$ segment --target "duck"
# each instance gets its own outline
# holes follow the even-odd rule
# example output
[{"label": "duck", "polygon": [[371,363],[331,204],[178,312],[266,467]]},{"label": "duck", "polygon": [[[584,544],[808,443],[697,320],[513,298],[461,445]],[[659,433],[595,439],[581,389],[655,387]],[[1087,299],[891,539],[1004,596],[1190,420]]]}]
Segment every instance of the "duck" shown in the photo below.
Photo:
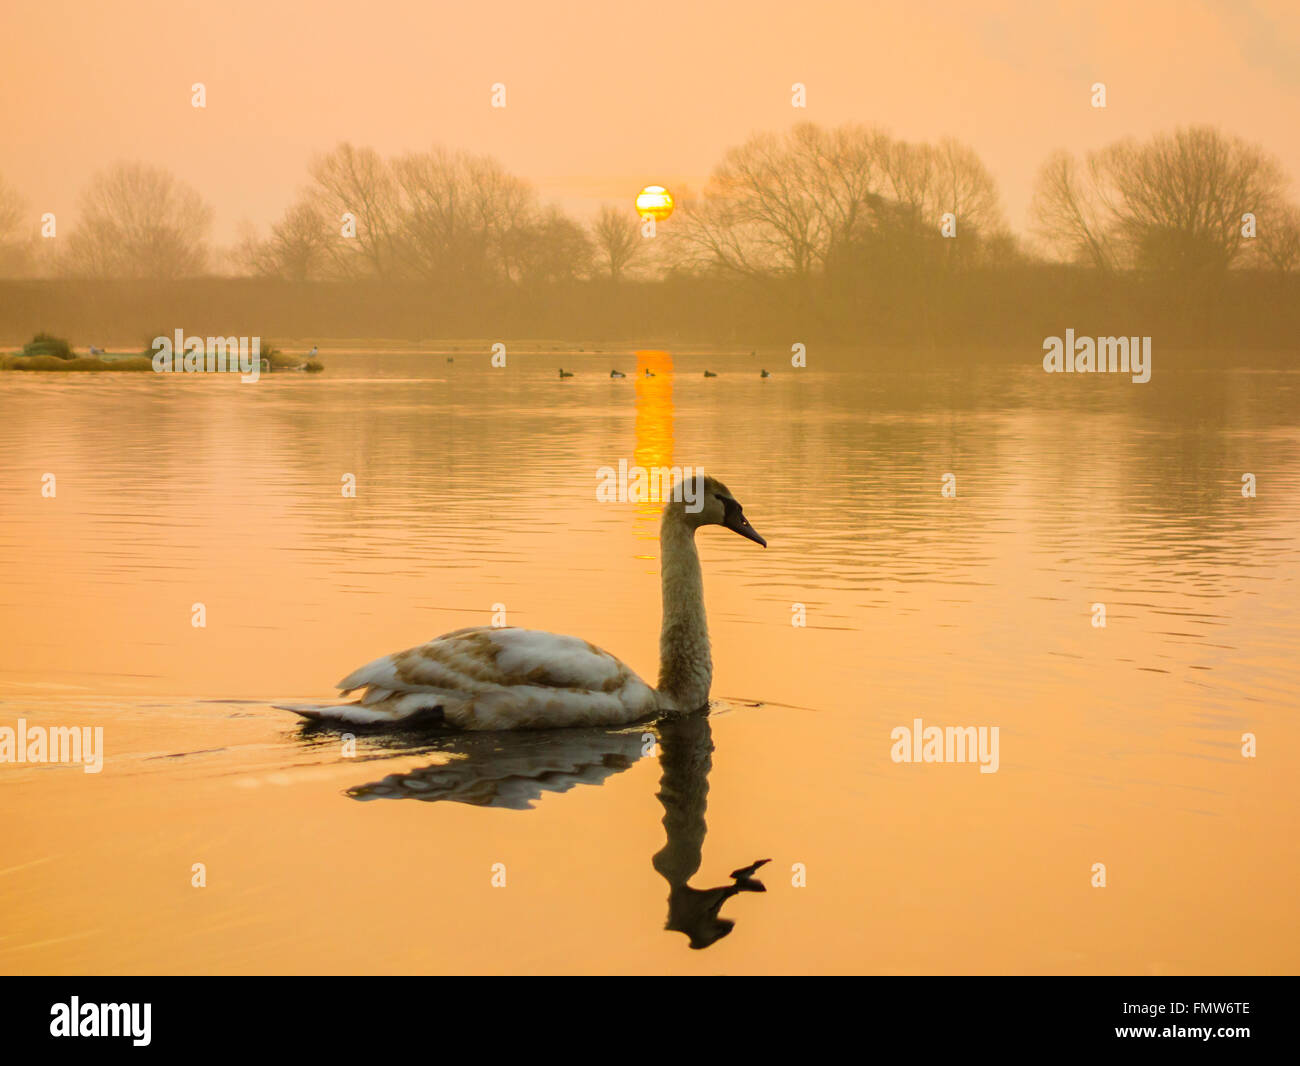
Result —
[{"label": "duck", "polygon": [[610,379],[621,379],[627,377],[624,373],[619,371],[615,369],[611,369],[610,374]]},{"label": "duck", "polygon": [[455,630],[421,645],[374,660],[344,677],[337,686],[344,696],[360,690],[362,696],[353,702],[321,705],[277,704],[315,722],[383,727],[440,727],[462,732],[622,725],[667,715],[706,711],[713,674],[696,531],[719,525],[766,548],[768,542],[753,528],[732,492],[718,479],[700,474],[675,486],[660,520],[662,611],[658,684],[652,688],[621,660],[581,638],[513,627],[476,626]]},{"label": "duck", "polygon": [[96,346],[92,344],[89,348],[89,353],[92,357],[96,357],[105,354],[105,349]]},{"label": "duck", "polygon": [[561,379],[575,376],[574,372],[570,372],[566,371],[562,368],[559,368],[559,376]]},{"label": "duck", "polygon": [[761,378],[765,379],[771,376],[770,372],[765,369],[762,369],[760,375]]},{"label": "duck", "polygon": [[644,376],[647,378],[652,378],[656,376],[651,370],[647,367],[644,372]]},{"label": "duck", "polygon": [[702,373],[705,378],[713,378],[718,376],[716,373],[706,370]]}]

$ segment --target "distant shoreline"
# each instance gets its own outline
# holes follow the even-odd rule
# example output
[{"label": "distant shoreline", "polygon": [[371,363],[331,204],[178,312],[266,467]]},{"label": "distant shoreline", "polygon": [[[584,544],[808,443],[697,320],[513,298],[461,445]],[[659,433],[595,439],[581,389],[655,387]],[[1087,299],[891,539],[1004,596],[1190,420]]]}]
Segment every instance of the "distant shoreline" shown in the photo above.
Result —
[{"label": "distant shoreline", "polygon": [[[851,366],[886,373],[958,366],[1041,369],[1042,346],[994,345],[925,348],[912,345],[852,345],[824,343],[808,347],[808,370],[818,372]],[[752,361],[754,370],[789,371],[790,349],[767,344],[754,349],[681,340],[663,340],[645,343],[574,341],[559,339],[505,340],[515,367],[552,371],[551,358],[558,356],[587,373],[587,360],[625,359],[641,351],[666,351],[677,357],[706,357]],[[358,355],[421,356],[441,362],[449,358],[460,366],[489,365],[496,338],[404,341],[387,338],[313,338],[310,342],[292,339],[275,345],[287,363],[274,367],[277,372],[293,369],[286,360],[304,355],[313,347],[320,347],[322,360]],[[1187,347],[1173,345],[1157,349],[1160,369],[1273,371],[1300,370],[1300,352],[1293,348]],[[120,356],[103,359],[80,355],[70,361],[47,356],[24,357],[7,349],[22,346],[0,341],[0,373],[43,374],[153,372],[152,361],[144,355]]]},{"label": "distant shoreline", "polygon": [[654,282],[584,282],[540,287],[437,287],[413,282],[291,282],[251,278],[202,278],[170,281],[0,280],[0,347],[14,351],[39,331],[66,337],[83,352],[89,345],[137,353],[147,350],[150,337],[180,328],[192,335],[255,336],[288,352],[313,346],[397,350],[470,351],[500,342],[520,351],[632,350],[646,348],[788,352],[793,343],[861,351],[1014,352],[1017,358],[1041,351],[1043,340],[1072,328],[1079,336],[1152,336],[1157,351],[1289,351],[1300,359],[1300,276],[1241,271],[1195,286],[1061,266],[1038,266],[943,275],[922,286],[887,277],[875,285],[803,285],[791,278],[749,282],[716,278],[677,278]]}]

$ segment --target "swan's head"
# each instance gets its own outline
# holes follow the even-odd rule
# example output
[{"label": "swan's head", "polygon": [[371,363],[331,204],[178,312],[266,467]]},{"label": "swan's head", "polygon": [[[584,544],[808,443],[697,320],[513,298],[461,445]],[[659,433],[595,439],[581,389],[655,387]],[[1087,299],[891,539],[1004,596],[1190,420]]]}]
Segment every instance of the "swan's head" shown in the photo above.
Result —
[{"label": "swan's head", "polygon": [[744,515],[742,506],[726,486],[713,477],[701,475],[679,481],[674,488],[671,502],[665,507],[665,517],[680,517],[692,530],[708,525],[720,525],[765,547],[767,542],[752,526]]}]

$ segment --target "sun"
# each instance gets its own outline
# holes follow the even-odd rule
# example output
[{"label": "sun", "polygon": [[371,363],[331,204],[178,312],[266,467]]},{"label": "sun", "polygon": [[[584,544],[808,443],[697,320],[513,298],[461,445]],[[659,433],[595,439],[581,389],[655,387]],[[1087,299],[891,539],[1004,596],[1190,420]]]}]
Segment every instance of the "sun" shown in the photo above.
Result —
[{"label": "sun", "polygon": [[657,223],[666,219],[672,214],[675,205],[673,197],[663,186],[655,185],[648,185],[638,195],[636,199],[636,209],[643,218],[654,219]]}]

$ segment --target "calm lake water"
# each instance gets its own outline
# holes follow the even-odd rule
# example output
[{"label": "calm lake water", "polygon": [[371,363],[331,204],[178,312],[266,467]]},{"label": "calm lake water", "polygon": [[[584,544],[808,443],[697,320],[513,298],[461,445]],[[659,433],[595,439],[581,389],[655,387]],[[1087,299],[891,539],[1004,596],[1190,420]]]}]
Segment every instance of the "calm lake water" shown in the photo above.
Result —
[{"label": "calm lake water", "polygon": [[[520,344],[497,371],[482,352],[325,352],[325,375],[275,374],[252,386],[213,377],[0,374],[0,726],[103,726],[103,772],[65,765],[0,764],[0,971],[8,973],[550,972],[1221,973],[1295,971],[1300,962],[1295,906],[1300,673],[1300,372],[1184,369],[1158,351],[1152,380],[1042,373],[1037,352],[1020,364],[901,367],[897,358],[812,352],[807,370],[774,353],[546,351]],[[769,549],[713,527],[700,532],[715,668],[713,714],[662,727],[463,738],[361,735],[350,757],[338,732],[305,730],[272,702],[321,699],[354,666],[505,611],[509,624],[582,635],[656,680],[659,615],[657,504],[596,502],[597,469],[618,462],[701,465],[730,485]],[[998,727],[999,767],[893,762],[892,729],[923,725]],[[1242,474],[1256,475],[1258,497],[1242,497]],[[1256,735],[1258,757],[1242,757],[1242,734]]]}]

